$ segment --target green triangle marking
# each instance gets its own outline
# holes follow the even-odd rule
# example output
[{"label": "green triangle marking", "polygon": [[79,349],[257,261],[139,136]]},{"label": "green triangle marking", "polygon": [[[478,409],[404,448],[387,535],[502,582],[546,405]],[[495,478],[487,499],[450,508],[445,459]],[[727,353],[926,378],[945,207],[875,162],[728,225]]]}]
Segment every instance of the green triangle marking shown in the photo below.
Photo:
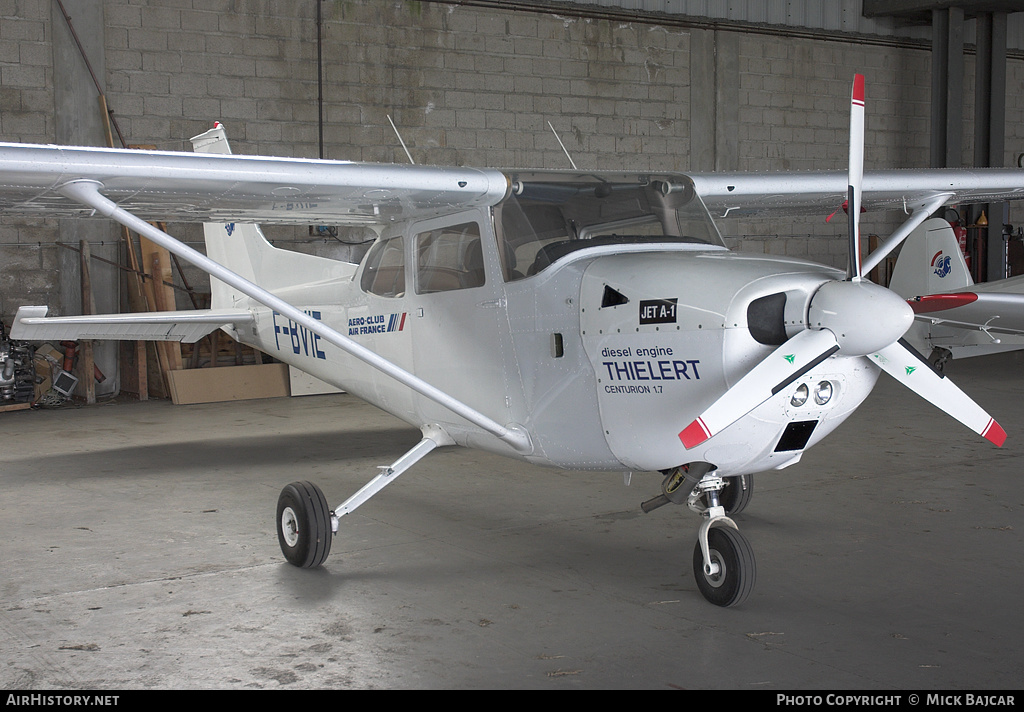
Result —
[{"label": "green triangle marking", "polygon": [[791,364],[795,362],[795,354],[791,354],[789,355],[785,355],[784,358],[787,362],[791,363]]},{"label": "green triangle marking", "polygon": [[907,375],[911,375],[916,369],[917,368],[912,366],[908,366],[906,367],[905,367]]}]

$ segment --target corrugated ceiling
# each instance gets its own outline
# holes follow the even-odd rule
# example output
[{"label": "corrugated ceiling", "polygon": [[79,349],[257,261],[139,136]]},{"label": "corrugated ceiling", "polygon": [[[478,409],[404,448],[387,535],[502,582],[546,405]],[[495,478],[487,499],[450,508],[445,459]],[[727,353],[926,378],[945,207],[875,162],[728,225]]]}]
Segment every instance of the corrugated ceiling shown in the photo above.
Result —
[{"label": "corrugated ceiling", "polygon": [[[567,0],[577,5],[591,5],[628,11],[637,11],[741,22],[888,37],[930,41],[931,31],[929,25],[911,25],[902,20],[884,17],[865,18],[862,14],[862,0]],[[1009,50],[1024,50],[1024,12],[1015,12],[1008,16],[1007,41]],[[970,44],[974,41],[974,20],[968,20],[965,27],[965,41]]]}]

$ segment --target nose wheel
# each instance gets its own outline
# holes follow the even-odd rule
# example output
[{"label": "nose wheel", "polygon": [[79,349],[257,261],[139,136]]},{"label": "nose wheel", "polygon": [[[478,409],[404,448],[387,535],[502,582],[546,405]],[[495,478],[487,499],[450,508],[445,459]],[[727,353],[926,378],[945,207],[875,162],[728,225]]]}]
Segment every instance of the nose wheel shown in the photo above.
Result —
[{"label": "nose wheel", "polygon": [[707,528],[707,558],[704,553],[701,540],[695,546],[693,558],[693,571],[698,588],[703,596],[712,604],[724,607],[734,606],[743,602],[753,590],[756,578],[756,564],[751,546],[744,536],[737,530],[728,526],[716,526]]},{"label": "nose wheel", "polygon": [[756,580],[756,564],[751,546],[729,515],[743,510],[749,502],[753,491],[753,482],[751,476],[725,478],[718,476],[712,471],[703,475],[688,497],[688,506],[706,519],[699,529],[698,541],[694,549],[693,562],[694,576],[701,594],[714,605],[729,607],[743,603],[752,591]]}]

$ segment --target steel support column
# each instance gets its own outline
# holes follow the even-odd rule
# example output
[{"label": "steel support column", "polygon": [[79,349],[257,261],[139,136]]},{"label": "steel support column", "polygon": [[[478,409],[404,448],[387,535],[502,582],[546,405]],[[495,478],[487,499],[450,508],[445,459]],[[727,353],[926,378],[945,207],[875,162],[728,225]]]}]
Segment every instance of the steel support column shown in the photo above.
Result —
[{"label": "steel support column", "polygon": [[931,132],[930,153],[931,167],[957,167],[961,165],[962,140],[961,136],[963,113],[962,109],[964,62],[963,55],[963,34],[964,12],[959,8],[932,10],[932,31]]},{"label": "steel support column", "polygon": [[[981,167],[1003,167],[1004,161],[1005,121],[1007,62],[1007,13],[978,13],[976,24],[976,65],[974,131],[974,165]],[[1001,203],[974,206],[971,223],[975,223],[984,209],[989,223],[986,245],[986,280],[994,280],[1006,277],[1006,253],[1002,227],[1007,206]]]}]

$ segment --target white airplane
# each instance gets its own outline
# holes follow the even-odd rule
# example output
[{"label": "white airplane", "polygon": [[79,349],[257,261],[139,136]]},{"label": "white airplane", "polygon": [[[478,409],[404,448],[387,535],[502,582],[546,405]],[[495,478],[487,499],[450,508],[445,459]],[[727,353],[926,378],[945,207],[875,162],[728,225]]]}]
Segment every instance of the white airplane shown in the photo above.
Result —
[{"label": "white airplane", "polygon": [[[857,75],[851,105],[851,170],[844,172],[756,175],[487,170],[231,156],[222,126],[193,139],[195,154],[0,144],[0,213],[110,217],[212,275],[210,310],[123,315],[46,317],[46,307],[21,307],[11,333],[15,339],[140,338],[194,341],[216,328],[347,391],[421,429],[422,440],[333,510],[316,484],[296,481],[282,489],[276,513],[279,541],[287,561],[304,568],[324,564],[341,520],[438,446],[462,445],[561,469],[662,472],[662,493],[643,504],[645,512],[667,502],[684,503],[704,516],[692,562],[700,593],[717,606],[737,605],[750,595],[757,573],[751,548],[731,517],[750,502],[753,473],[786,468],[843,422],[868,395],[882,370],[998,446],[1007,436],[994,419],[901,340],[915,318],[906,300],[862,277],[932,213],[946,204],[1024,198],[1024,170],[863,172],[863,78]],[[711,215],[778,210],[829,213],[845,200],[849,203],[850,267],[847,272],[795,259],[734,253],[726,249]],[[274,249],[255,224],[265,222],[373,226],[380,235],[359,265]],[[857,236],[861,207],[905,209],[906,222],[862,263]],[[147,219],[205,221],[207,256],[148,223]]]}]

